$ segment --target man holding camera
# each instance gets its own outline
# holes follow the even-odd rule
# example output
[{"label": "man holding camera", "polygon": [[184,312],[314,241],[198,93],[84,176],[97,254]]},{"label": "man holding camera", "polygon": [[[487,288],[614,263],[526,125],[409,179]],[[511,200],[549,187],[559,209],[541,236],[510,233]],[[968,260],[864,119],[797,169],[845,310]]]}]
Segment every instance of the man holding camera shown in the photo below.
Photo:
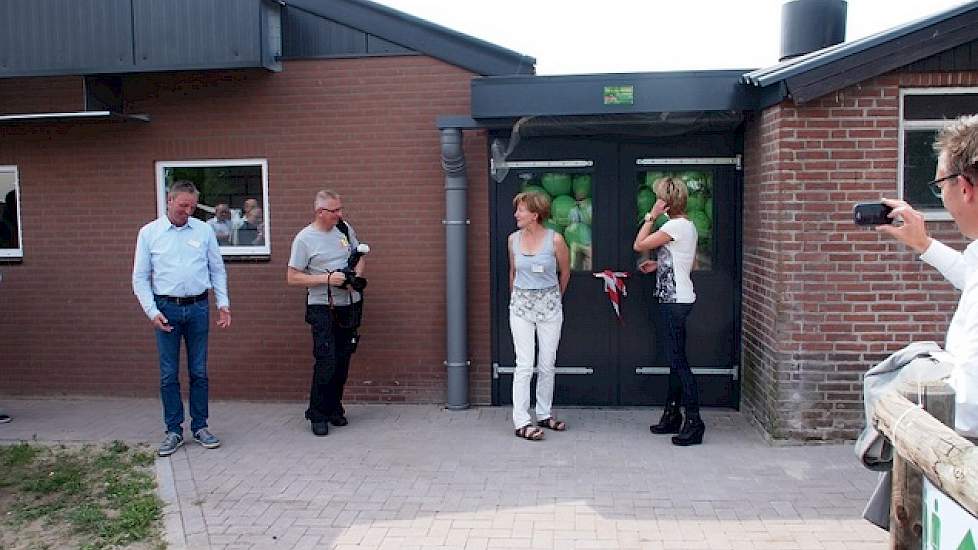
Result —
[{"label": "man holding camera", "polygon": [[356,349],[362,301],[361,291],[366,283],[362,276],[366,264],[357,251],[359,244],[355,231],[343,221],[343,208],[340,196],[331,190],[318,191],[315,200],[313,222],[298,233],[293,241],[287,276],[288,285],[307,287],[306,321],[311,327],[314,345],[313,352],[315,361],[308,408],[305,414],[315,435],[324,436],[328,434],[328,423],[342,427],[348,423],[341,403],[344,386],[347,379],[351,355]]},{"label": "man holding camera", "polygon": [[972,241],[963,252],[959,252],[930,237],[922,215],[902,200],[883,199],[883,203],[893,208],[889,218],[902,218],[902,225],[880,225],[876,229],[901,241],[919,254],[921,259],[935,268],[962,293],[948,330],[945,345],[946,355],[940,359],[953,365],[951,383],[956,393],[955,430],[969,438],[978,438],[978,240],[978,183],[978,115],[959,118],[948,125],[939,134],[934,148],[939,154],[936,179],[928,184],[934,194],[939,196],[963,235]]}]

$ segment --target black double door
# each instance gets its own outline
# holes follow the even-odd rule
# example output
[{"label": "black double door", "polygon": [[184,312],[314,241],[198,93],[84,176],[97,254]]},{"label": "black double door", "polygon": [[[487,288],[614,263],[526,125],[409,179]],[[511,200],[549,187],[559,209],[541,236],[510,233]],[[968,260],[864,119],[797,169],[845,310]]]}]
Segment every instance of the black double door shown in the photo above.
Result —
[{"label": "black double door", "polygon": [[[654,275],[642,275],[635,269],[639,256],[631,249],[640,219],[655,197],[650,185],[663,176],[680,177],[690,189],[689,216],[699,231],[697,265],[692,275],[697,299],[688,323],[688,357],[699,382],[702,404],[737,407],[739,402],[739,247],[740,177],[736,156],[722,147],[702,147],[710,140],[694,140],[694,146],[679,142],[636,144],[592,140],[538,139],[522,143],[517,153],[506,161],[506,178],[492,188],[494,361],[493,399],[496,404],[511,404],[512,372],[516,362],[510,330],[507,236],[515,229],[512,200],[521,190],[544,191],[551,197],[553,211],[548,225],[563,234],[571,249],[571,278],[564,302],[564,320],[557,360],[556,405],[660,405],[666,397],[668,365],[663,337],[655,320],[658,305],[653,295]],[[615,312],[602,280],[593,275],[606,270],[629,273],[624,280],[627,296],[620,297],[620,318]]]}]

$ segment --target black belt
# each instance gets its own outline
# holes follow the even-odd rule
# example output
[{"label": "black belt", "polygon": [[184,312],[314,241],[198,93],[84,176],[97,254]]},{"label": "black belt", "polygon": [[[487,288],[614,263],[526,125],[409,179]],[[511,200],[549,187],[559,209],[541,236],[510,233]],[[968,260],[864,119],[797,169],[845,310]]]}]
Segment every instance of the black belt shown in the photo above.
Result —
[{"label": "black belt", "polygon": [[201,294],[196,296],[183,297],[179,297],[163,295],[155,295],[156,298],[179,305],[190,305],[201,301],[207,299],[208,295],[207,290]]}]

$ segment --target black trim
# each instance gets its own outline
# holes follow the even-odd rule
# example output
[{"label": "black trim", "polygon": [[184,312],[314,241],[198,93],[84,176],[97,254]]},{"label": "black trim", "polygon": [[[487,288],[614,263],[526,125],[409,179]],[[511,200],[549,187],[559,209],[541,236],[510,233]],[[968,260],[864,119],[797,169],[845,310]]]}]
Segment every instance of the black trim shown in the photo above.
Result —
[{"label": "black trim", "polygon": [[744,82],[764,87],[844,58],[855,55],[919,30],[932,27],[958,16],[978,8],[978,0],[973,2],[930,16],[854,41],[833,46],[765,68],[754,70],[744,75]]},{"label": "black trim", "polygon": [[901,68],[901,72],[971,71],[978,70],[978,39],[909,64]]},{"label": "black trim", "polygon": [[417,56],[426,55],[421,53],[412,51],[404,52],[391,52],[356,54],[338,54],[316,55],[283,56],[282,61],[322,60],[337,59],[346,59],[367,58],[386,57],[409,56]]},{"label": "black trim", "polygon": [[759,110],[778,104],[785,100],[788,96],[788,87],[786,82],[779,82],[775,85],[769,86],[764,88],[760,88],[757,97],[757,106]]},{"label": "black trim", "polygon": [[797,103],[803,103],[863,81],[912,64],[978,39],[978,1],[976,1],[884,31],[862,39],[829,47],[770,67],[756,70],[743,75],[743,83],[763,89],[759,107],[770,106],[790,97]]},{"label": "black trim", "polygon": [[476,129],[481,128],[484,126],[467,115],[438,115],[436,118],[436,127],[439,129]]},{"label": "black trim", "polygon": [[32,0],[28,2],[0,2],[0,20],[6,24],[4,33],[0,33],[0,78],[69,75],[119,74],[176,70],[204,70],[242,68],[263,68],[273,71],[280,70],[281,36],[279,31],[281,6],[273,0],[103,0],[80,2],[65,2],[61,0]]},{"label": "black trim", "polygon": [[535,70],[535,59],[376,3],[365,0],[285,0],[287,5],[350,27],[483,75],[532,74]]},{"label": "black trim", "polygon": [[[660,112],[666,113],[710,111],[741,111],[754,109],[756,103],[753,90],[740,83],[744,70],[704,71],[552,76],[514,76],[475,78],[472,82],[472,116],[477,120],[514,118],[528,116],[604,115]],[[604,86],[633,86],[633,105],[605,105],[603,98]]]},{"label": "black trim", "polygon": [[787,80],[789,92],[796,103],[802,103],[891,71],[913,62],[969,42],[978,38],[978,9],[931,28],[923,29],[882,44],[872,49],[805,72]]}]

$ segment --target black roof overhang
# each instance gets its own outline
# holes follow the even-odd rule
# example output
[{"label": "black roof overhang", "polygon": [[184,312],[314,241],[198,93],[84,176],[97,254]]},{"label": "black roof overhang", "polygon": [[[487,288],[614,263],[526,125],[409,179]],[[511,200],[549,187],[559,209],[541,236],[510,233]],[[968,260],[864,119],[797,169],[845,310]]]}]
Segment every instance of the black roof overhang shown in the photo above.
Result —
[{"label": "black roof overhang", "polygon": [[286,5],[360,30],[482,75],[531,74],[535,71],[535,59],[496,45],[367,0],[282,0]]},{"label": "black roof overhang", "polygon": [[891,71],[974,40],[978,39],[978,3],[973,2],[851,43],[839,44],[765,69],[761,69],[744,75],[744,81],[760,88],[758,108],[764,108],[778,103],[790,97],[795,103],[803,103]]},{"label": "black roof overhang", "polygon": [[[557,76],[510,76],[474,78],[471,85],[471,100],[472,118],[478,120],[507,119],[536,116],[621,115],[643,113],[664,113],[753,110],[756,105],[755,92],[741,82],[745,70],[703,71],[579,75]],[[606,104],[604,100],[605,87],[633,86],[633,104]]]},{"label": "black roof overhang", "polygon": [[43,76],[116,74],[186,70],[238,69],[262,67],[271,71],[281,71],[281,6],[278,0],[246,0],[202,2],[198,0],[102,0],[81,2],[56,0],[32,0],[21,2],[0,2],[0,24],[4,24],[4,32],[0,32],[0,78]]},{"label": "black roof overhang", "polygon": [[143,122],[150,122],[149,114],[136,114],[126,113],[123,96],[123,75],[85,75],[83,79],[84,89],[84,111],[56,112],[37,112],[0,115],[0,124],[13,124],[61,122],[99,122],[103,121],[118,122],[134,121]]}]

